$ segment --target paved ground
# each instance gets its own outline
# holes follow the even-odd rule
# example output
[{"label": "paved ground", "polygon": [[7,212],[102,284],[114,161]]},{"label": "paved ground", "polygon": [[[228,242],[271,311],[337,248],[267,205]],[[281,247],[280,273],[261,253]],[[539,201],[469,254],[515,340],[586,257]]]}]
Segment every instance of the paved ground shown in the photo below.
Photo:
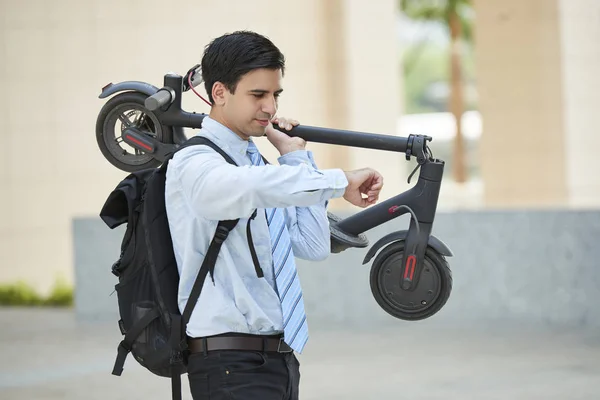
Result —
[{"label": "paved ground", "polygon": [[[342,331],[313,332],[308,350],[301,357],[302,369],[301,398],[305,400],[400,399],[423,400],[445,399],[578,400],[600,399],[600,332],[540,331],[533,329],[499,329],[490,327],[436,328],[421,324],[400,324],[396,329],[375,333],[365,327],[350,334]],[[70,312],[52,310],[0,309],[0,400],[60,399],[65,400],[93,400],[170,399],[170,381],[156,377],[138,367],[130,357],[122,378],[110,375],[119,337],[115,324],[94,323],[77,323]],[[184,393],[188,382],[184,380]]]}]

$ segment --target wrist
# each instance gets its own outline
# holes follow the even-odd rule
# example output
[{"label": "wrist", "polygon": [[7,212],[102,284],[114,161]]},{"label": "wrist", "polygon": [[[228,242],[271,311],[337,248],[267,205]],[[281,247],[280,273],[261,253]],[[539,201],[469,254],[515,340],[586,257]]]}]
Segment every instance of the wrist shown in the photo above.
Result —
[{"label": "wrist", "polygon": [[349,187],[353,176],[352,171],[343,171],[344,174],[348,182],[348,185]]}]

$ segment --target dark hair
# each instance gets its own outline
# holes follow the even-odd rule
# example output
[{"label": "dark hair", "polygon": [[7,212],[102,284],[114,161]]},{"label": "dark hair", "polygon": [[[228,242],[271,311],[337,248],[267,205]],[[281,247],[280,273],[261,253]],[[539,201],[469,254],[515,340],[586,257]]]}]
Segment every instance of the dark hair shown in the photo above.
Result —
[{"label": "dark hair", "polygon": [[215,103],[212,94],[212,88],[215,82],[222,82],[229,91],[234,93],[237,85],[243,75],[255,69],[264,68],[276,70],[280,69],[284,74],[285,60],[283,55],[277,47],[266,37],[252,31],[237,31],[214,39],[205,49],[201,64],[203,80],[210,102]]}]

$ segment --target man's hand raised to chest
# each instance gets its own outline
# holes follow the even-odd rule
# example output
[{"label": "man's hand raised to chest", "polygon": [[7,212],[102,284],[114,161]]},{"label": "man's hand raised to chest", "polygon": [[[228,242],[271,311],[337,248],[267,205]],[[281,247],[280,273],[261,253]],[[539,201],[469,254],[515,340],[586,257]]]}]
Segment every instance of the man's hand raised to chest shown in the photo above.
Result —
[{"label": "man's hand raised to chest", "polygon": [[[291,137],[284,133],[275,129],[270,123],[266,130],[266,134],[267,138],[279,152],[282,155],[299,150],[305,150],[306,142],[304,139],[297,137]],[[272,123],[278,124],[281,129],[289,130],[300,123],[296,120],[285,118],[273,118]]]}]

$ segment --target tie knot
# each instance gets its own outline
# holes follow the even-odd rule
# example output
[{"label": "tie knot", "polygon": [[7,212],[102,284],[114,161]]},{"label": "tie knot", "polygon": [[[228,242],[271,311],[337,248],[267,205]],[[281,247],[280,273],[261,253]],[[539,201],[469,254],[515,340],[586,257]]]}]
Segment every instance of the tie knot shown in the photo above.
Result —
[{"label": "tie knot", "polygon": [[248,147],[247,152],[252,164],[256,166],[261,165],[261,157],[259,152],[255,144],[251,141],[248,143]]},{"label": "tie knot", "polygon": [[253,155],[257,153],[258,153],[258,149],[254,142],[250,141],[249,140],[247,152]]}]

